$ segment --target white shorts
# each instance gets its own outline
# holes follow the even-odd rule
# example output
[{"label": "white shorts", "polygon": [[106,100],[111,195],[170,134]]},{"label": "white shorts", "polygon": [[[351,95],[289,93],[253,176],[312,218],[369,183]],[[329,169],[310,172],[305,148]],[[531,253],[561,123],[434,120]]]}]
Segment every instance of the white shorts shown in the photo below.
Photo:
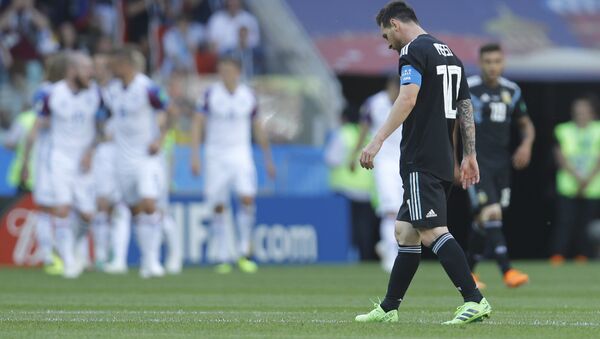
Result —
[{"label": "white shorts", "polygon": [[388,213],[397,213],[402,205],[404,192],[402,180],[399,171],[399,159],[396,157],[381,157],[375,159],[374,174],[375,180],[379,203],[378,212],[381,215]]},{"label": "white shorts", "polygon": [[71,168],[56,166],[56,163],[51,169],[51,188],[53,195],[53,202],[50,206],[71,206],[80,212],[85,213],[94,213],[96,205],[94,187],[94,180],[92,172],[83,173],[78,170],[74,170]]},{"label": "white shorts", "polygon": [[94,156],[92,168],[94,177],[96,197],[106,199],[114,204],[118,203],[120,200],[120,192],[117,184],[116,171],[116,151],[114,143],[101,143],[96,149]]},{"label": "white shorts", "polygon": [[36,165],[34,173],[35,177],[34,180],[33,195],[33,199],[36,205],[41,206],[49,207],[53,206],[54,202],[54,195],[52,189],[51,175],[50,171],[46,163],[36,162]]},{"label": "white shorts", "polygon": [[212,204],[226,204],[232,191],[239,196],[244,196],[255,197],[257,190],[257,177],[256,170],[251,151],[246,152],[238,152],[224,156],[222,153],[213,155],[209,152],[206,153],[205,162],[206,173],[205,180],[205,197],[208,202]]},{"label": "white shorts", "polygon": [[117,182],[120,192],[121,197],[129,206],[133,206],[137,204],[143,199],[150,199],[158,201],[159,205],[163,203],[164,192],[166,184],[166,178],[165,169],[160,156],[154,156],[141,159],[127,163],[118,162],[119,166],[116,171],[117,173]]}]

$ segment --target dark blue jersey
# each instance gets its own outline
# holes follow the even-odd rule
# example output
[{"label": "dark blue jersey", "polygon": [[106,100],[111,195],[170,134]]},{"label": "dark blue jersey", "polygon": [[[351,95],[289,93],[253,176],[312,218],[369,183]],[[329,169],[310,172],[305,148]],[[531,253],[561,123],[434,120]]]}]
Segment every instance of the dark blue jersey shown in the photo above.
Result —
[{"label": "dark blue jersey", "polygon": [[420,85],[420,89],[415,106],[403,125],[403,132],[401,146],[400,172],[404,178],[411,172],[425,172],[447,181],[453,181],[453,149],[452,136],[457,110],[457,101],[470,98],[468,86],[462,62],[447,45],[428,34],[423,34],[414,39],[402,49],[399,64],[400,77],[401,85],[412,84]]},{"label": "dark blue jersey", "polygon": [[510,150],[511,124],[514,120],[527,115],[527,108],[521,94],[521,90],[517,84],[504,78],[500,78],[497,86],[493,88],[486,86],[479,75],[468,77],[469,86],[474,109],[474,117],[476,128],[476,148],[478,161],[482,167],[493,168],[501,168],[510,166],[511,155]]}]

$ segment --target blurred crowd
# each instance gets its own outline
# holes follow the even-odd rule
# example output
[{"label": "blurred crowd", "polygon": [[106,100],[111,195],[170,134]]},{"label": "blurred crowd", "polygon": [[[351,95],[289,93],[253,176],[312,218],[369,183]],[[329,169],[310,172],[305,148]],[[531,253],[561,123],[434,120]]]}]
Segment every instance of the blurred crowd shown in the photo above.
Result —
[{"label": "blurred crowd", "polygon": [[215,72],[216,61],[220,55],[226,54],[234,56],[243,62],[243,76],[246,81],[263,71],[260,44],[260,31],[257,19],[245,9],[242,0],[36,0],[0,0],[0,108],[4,128],[17,113],[27,108],[34,91],[44,77],[44,61],[47,57],[60,51],[82,51],[89,54],[106,53],[114,47],[126,43],[135,45],[148,59],[146,71],[165,84],[175,78]]}]

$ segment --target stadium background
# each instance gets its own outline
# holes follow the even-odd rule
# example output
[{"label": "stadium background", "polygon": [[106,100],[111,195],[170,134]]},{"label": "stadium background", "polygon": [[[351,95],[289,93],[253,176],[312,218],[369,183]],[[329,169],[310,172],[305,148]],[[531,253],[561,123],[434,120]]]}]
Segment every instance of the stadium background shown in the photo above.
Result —
[{"label": "stadium background", "polygon": [[[366,98],[383,87],[386,74],[395,71],[397,58],[381,40],[373,19],[374,13],[387,1],[359,1],[247,0],[246,7],[258,18],[265,71],[250,80],[259,93],[263,116],[274,144],[274,155],[279,174],[274,182],[267,180],[258,160],[260,192],[256,241],[263,243],[264,253],[261,262],[344,262],[356,260],[357,255],[350,245],[350,222],[347,202],[329,189],[323,151],[328,138],[337,125],[344,106],[356,109]],[[546,258],[549,254],[549,241],[553,228],[555,191],[554,186],[555,164],[552,156],[553,128],[558,123],[568,120],[570,103],[579,95],[588,92],[600,94],[600,2],[580,0],[493,1],[484,5],[477,1],[448,1],[422,0],[413,4],[425,29],[447,42],[465,63],[469,74],[476,74],[477,49],[483,42],[500,41],[507,51],[507,76],[521,84],[537,134],[531,166],[513,175],[513,202],[507,213],[505,230],[512,258]],[[177,134],[173,180],[173,209],[186,242],[186,258],[189,263],[205,262],[211,251],[203,218],[206,214],[201,203],[202,178],[196,180],[190,175],[186,128],[180,128]],[[180,78],[166,76],[160,72],[162,54],[161,39],[172,19],[157,14],[148,21],[149,70],[168,88],[175,99],[191,99],[214,79],[214,54],[202,52],[198,59],[200,75]],[[8,225],[9,214],[5,212],[0,236],[2,264],[32,264],[28,259],[34,249],[30,233],[25,232],[26,216]],[[468,223],[466,194],[457,189],[450,202],[450,227],[460,240],[464,241]],[[71,18],[78,30],[86,26],[80,21],[93,15],[92,1],[58,1],[56,6],[78,5]],[[14,117],[19,110],[10,105],[11,82],[3,76],[2,92],[4,116]],[[0,151],[0,176],[4,177],[13,154],[2,147]],[[9,208],[15,209],[12,189],[2,182],[0,188]],[[118,27],[111,37],[117,44],[127,40],[127,26]],[[184,82],[184,94],[178,94],[173,79]],[[119,19],[123,14],[119,5],[127,2],[116,1],[115,12]],[[51,1],[39,1],[38,8],[47,8]],[[136,262],[135,246],[132,245],[131,261]],[[220,1],[207,1],[217,9]],[[6,8],[11,1],[2,1],[2,9]]]}]

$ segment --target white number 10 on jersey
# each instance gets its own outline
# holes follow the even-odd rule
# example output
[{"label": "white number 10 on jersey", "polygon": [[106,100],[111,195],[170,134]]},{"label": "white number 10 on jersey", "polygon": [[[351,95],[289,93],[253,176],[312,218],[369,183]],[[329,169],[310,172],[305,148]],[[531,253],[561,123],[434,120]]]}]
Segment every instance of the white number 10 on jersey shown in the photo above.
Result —
[{"label": "white number 10 on jersey", "polygon": [[[458,96],[461,80],[461,67],[454,65],[437,65],[437,74],[443,76],[443,89],[444,103],[445,117],[448,119],[455,119],[456,117],[457,109],[453,107],[453,103]],[[456,85],[453,84],[453,76],[456,76]]]}]

